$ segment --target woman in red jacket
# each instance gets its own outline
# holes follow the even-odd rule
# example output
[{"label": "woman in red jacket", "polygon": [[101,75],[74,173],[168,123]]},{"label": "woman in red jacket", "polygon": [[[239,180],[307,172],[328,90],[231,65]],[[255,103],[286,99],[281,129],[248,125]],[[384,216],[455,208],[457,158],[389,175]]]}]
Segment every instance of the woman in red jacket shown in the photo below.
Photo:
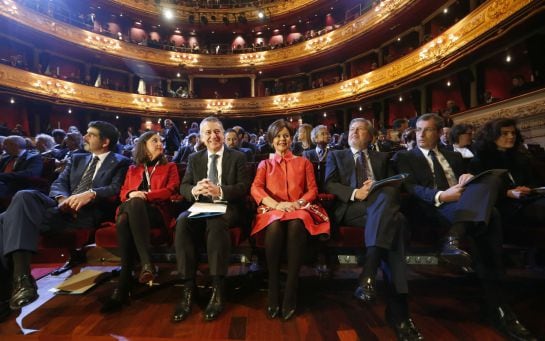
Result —
[{"label": "woman in red jacket", "polygon": [[166,227],[170,226],[172,218],[169,214],[167,207],[171,197],[178,192],[180,183],[176,164],[167,161],[163,153],[164,149],[159,132],[150,131],[141,135],[134,149],[134,157],[135,165],[130,166],[120,193],[122,203],[118,210],[116,226],[121,255],[121,272],[118,286],[103,307],[103,311],[107,312],[120,309],[128,300],[131,287],[133,264],[137,252],[141,265],[141,271],[138,278],[139,283],[147,283],[153,280],[155,273],[155,269],[151,262],[149,250],[150,238],[150,229],[153,225],[162,224]]},{"label": "woman in red jacket", "polygon": [[[294,156],[290,150],[293,132],[289,123],[282,119],[274,122],[268,127],[267,137],[275,152],[274,156],[269,159],[260,162],[251,189],[251,195],[260,206],[253,225],[252,234],[265,230],[265,246],[269,277],[269,285],[267,314],[270,319],[279,316],[279,286],[281,252],[285,243],[287,251],[288,273],[282,306],[282,319],[287,320],[294,316],[296,305],[296,295],[299,271],[308,235],[329,235],[330,229],[329,221],[316,222],[311,215],[305,208],[310,203],[316,199],[318,192],[312,164],[308,159],[302,157]],[[325,211],[321,210],[321,214],[326,217]]]}]

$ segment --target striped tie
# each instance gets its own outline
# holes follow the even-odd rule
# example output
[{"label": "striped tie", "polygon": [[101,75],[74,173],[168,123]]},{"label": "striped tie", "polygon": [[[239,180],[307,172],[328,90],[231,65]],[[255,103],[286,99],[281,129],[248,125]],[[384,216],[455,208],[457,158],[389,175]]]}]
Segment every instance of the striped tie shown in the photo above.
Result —
[{"label": "striped tie", "polygon": [[89,190],[92,186],[92,182],[95,171],[99,160],[99,156],[95,156],[92,160],[90,164],[84,173],[78,185],[73,193],[74,194],[79,194]]}]

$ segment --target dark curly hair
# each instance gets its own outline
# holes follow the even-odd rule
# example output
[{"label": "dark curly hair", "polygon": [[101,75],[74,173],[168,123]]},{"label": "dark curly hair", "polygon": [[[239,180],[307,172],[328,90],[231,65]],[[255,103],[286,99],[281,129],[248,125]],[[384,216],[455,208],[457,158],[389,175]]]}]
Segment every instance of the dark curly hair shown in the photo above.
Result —
[{"label": "dark curly hair", "polygon": [[475,140],[474,147],[477,152],[482,152],[493,151],[497,150],[496,140],[501,136],[501,128],[510,127],[515,127],[515,135],[516,133],[515,141],[513,149],[515,150],[519,149],[523,142],[523,139],[519,129],[517,128],[517,124],[516,120],[512,119],[504,118],[492,120],[486,123],[476,132],[475,136]]}]

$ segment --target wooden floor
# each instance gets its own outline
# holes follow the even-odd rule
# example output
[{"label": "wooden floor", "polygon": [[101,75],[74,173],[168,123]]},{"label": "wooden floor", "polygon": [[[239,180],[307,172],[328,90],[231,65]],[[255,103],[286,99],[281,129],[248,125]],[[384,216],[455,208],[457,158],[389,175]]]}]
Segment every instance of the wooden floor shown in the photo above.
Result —
[{"label": "wooden floor", "polygon": [[[116,279],[101,284],[86,294],[80,295],[59,295],[43,304],[24,319],[24,327],[40,331],[24,337],[25,340],[165,340],[173,339],[200,340],[395,340],[394,334],[385,324],[383,316],[385,305],[382,284],[379,280],[379,298],[376,303],[369,305],[360,304],[351,297],[355,284],[354,277],[359,269],[347,267],[336,272],[337,279],[320,279],[308,268],[300,283],[297,317],[288,322],[267,319],[264,312],[266,301],[265,280],[259,275],[231,276],[228,281],[228,303],[225,311],[216,322],[203,322],[202,313],[207,301],[208,288],[204,286],[199,289],[200,298],[190,318],[181,323],[175,324],[170,321],[173,305],[180,297],[180,288],[173,283],[171,273],[175,264],[161,264],[160,287],[139,287],[133,298],[131,305],[118,314],[104,316],[99,312],[100,302],[114,289]],[[466,275],[447,273],[437,268],[413,268],[411,272],[410,288],[411,292],[410,307],[413,319],[427,340],[504,340],[499,334],[480,321],[479,309],[480,295],[475,279]],[[545,277],[541,271],[511,270],[507,285],[508,299],[522,322],[541,339],[545,339]],[[0,341],[23,339],[21,331],[15,320],[16,313],[9,320],[0,324]]]}]

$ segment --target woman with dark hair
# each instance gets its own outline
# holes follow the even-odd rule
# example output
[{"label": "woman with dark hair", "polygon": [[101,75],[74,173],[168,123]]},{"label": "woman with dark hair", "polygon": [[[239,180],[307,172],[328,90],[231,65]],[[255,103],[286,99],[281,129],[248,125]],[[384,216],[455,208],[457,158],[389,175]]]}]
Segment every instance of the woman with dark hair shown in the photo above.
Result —
[{"label": "woman with dark hair", "polygon": [[116,226],[121,255],[121,270],[119,282],[111,297],[103,306],[102,311],[107,312],[118,310],[128,301],[130,295],[134,260],[138,254],[141,265],[141,270],[137,280],[141,283],[148,283],[153,281],[155,274],[155,269],[151,262],[149,250],[150,238],[150,229],[153,224],[162,224],[166,228],[174,221],[168,211],[168,204],[172,195],[178,192],[180,182],[176,164],[168,162],[164,154],[164,149],[159,132],[149,131],[140,136],[134,148],[134,157],[135,165],[130,166],[120,193],[122,203],[118,209]]},{"label": "woman with dark hair", "polygon": [[452,127],[449,133],[449,140],[452,145],[453,151],[460,153],[464,159],[470,159],[474,157],[474,155],[470,148],[472,143],[473,131],[473,126],[468,124],[457,124]]},{"label": "woman with dark hair", "polygon": [[477,133],[474,144],[475,155],[470,164],[473,175],[488,169],[505,169],[509,170],[506,195],[500,203],[500,211],[508,221],[521,218],[527,222],[545,222],[545,196],[534,193],[531,189],[542,185],[533,173],[529,157],[522,150],[522,144],[523,140],[520,131],[516,126],[516,121],[512,119],[498,119],[487,122]]},{"label": "woman with dark hair", "polygon": [[[265,249],[269,275],[269,285],[267,314],[270,319],[278,316],[280,312],[279,300],[280,292],[280,269],[281,253],[285,244],[287,252],[288,272],[282,307],[282,319],[287,320],[294,316],[296,305],[296,294],[298,282],[298,276],[308,235],[329,235],[330,225],[328,220],[315,221],[311,215],[305,208],[316,199],[318,192],[312,164],[308,159],[292,155],[290,148],[293,133],[290,125],[287,121],[280,119],[270,125],[267,132],[267,137],[275,151],[274,155],[267,160],[260,161],[254,181],[251,187],[251,195],[259,206],[252,230],[252,236],[265,229]],[[319,207],[320,212],[326,217],[325,211]]]}]

